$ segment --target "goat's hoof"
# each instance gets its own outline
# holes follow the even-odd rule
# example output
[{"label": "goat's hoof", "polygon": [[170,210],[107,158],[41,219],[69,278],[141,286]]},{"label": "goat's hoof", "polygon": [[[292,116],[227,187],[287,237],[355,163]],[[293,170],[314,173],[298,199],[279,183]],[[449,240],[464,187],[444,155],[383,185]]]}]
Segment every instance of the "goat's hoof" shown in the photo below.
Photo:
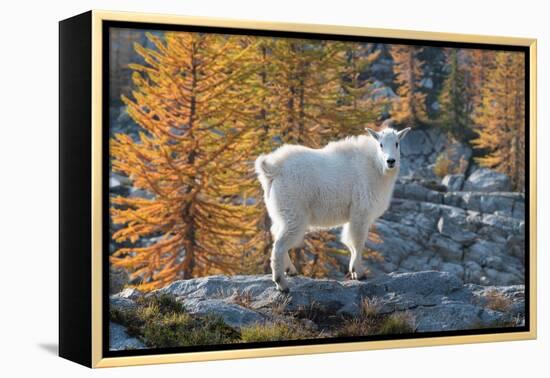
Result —
[{"label": "goat's hoof", "polygon": [[286,275],[291,277],[294,276],[298,275],[298,270],[297,272],[296,268],[289,268],[288,270],[287,268]]},{"label": "goat's hoof", "polygon": [[345,279],[352,280],[362,280],[366,279],[366,275],[363,273],[358,273],[354,271],[355,272],[348,272],[345,277]]},{"label": "goat's hoof", "polygon": [[279,286],[278,285],[277,289],[280,293],[284,294],[288,294],[289,292],[289,288],[287,287],[283,288]]}]

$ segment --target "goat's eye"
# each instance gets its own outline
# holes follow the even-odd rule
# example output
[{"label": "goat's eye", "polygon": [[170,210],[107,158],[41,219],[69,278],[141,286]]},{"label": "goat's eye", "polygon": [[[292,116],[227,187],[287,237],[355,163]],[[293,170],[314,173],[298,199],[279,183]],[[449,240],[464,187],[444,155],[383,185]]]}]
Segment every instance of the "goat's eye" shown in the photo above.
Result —
[{"label": "goat's eye", "polygon": [[396,141],[396,149],[398,147],[398,143]]},{"label": "goat's eye", "polygon": [[381,143],[380,142],[380,147],[383,148],[383,144]]}]

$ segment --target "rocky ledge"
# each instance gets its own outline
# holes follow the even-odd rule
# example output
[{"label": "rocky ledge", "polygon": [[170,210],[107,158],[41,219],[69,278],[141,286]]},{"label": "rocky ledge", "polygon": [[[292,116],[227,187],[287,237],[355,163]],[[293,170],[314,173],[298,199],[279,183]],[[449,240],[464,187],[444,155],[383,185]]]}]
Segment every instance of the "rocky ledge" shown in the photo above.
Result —
[{"label": "rocky ledge", "polygon": [[[372,317],[403,315],[400,319],[406,319],[409,332],[445,331],[500,327],[520,326],[524,324],[525,313],[524,286],[482,286],[474,284],[465,284],[455,275],[446,272],[424,271],[412,273],[393,273],[365,281],[341,281],[325,279],[313,279],[301,276],[290,278],[290,293],[284,294],[277,291],[268,275],[248,276],[214,276],[178,281],[152,293],[144,294],[134,289],[126,289],[110,297],[111,314],[117,311],[132,311],[139,308],[144,298],[168,296],[181,305],[187,314],[198,316],[216,316],[237,333],[249,326],[287,323],[313,330],[323,337],[346,334],[342,329],[342,324],[351,320],[357,324],[357,319],[365,319],[366,305]],[[124,326],[111,322],[111,350],[144,348],[147,341],[134,334],[128,336]]]}]

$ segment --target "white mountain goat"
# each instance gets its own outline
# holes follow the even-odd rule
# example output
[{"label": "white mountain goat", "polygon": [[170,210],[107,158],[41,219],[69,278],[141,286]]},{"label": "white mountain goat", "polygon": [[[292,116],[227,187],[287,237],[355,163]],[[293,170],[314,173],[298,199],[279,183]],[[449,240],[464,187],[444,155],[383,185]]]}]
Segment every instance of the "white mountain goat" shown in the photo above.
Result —
[{"label": "white mountain goat", "polygon": [[350,137],[331,143],[320,149],[313,149],[297,145],[284,145],[271,153],[259,156],[255,163],[255,168],[264,192],[264,198],[272,224],[271,230],[274,240],[271,258],[272,277],[279,291],[288,292],[288,284],[285,274],[290,275],[298,274],[288,255],[289,249],[299,246],[302,242],[304,235],[307,231],[343,225],[342,241],[351,251],[349,270],[352,279],[362,279],[364,275],[361,259],[369,229],[373,222],[384,213],[389,206],[400,163],[400,142],[410,129],[410,127],[398,132],[392,129],[390,120],[386,120],[382,126],[386,128],[379,132],[367,128],[371,137],[365,135]]}]

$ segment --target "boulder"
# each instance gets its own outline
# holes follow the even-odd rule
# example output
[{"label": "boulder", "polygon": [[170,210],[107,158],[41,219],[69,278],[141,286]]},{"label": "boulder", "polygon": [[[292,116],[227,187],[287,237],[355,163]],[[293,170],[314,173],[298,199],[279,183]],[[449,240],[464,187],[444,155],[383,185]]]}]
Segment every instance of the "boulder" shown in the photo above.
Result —
[{"label": "boulder", "polygon": [[512,188],[510,178],[506,175],[487,168],[479,168],[472,173],[465,181],[463,190],[477,192],[501,192],[511,191]]},{"label": "boulder", "polygon": [[445,260],[452,261],[461,261],[463,256],[462,244],[456,242],[449,238],[438,234],[433,234],[427,244],[434,250],[440,254]]},{"label": "boulder", "polygon": [[498,212],[501,216],[502,215],[510,217],[512,214],[514,203],[514,198],[503,195],[484,195],[480,196],[480,208],[481,212],[486,213],[494,213]]},{"label": "boulder", "polygon": [[465,178],[463,174],[450,174],[445,176],[442,180],[442,184],[446,187],[448,191],[459,191],[461,190],[465,180]]},{"label": "boulder", "polygon": [[[328,279],[314,279],[300,276],[289,278],[290,292],[286,294],[277,291],[269,275],[239,276],[213,276],[177,281],[148,295],[170,295],[180,302],[190,314],[220,315],[227,324],[236,329],[250,324],[300,320],[306,319],[311,328],[330,333],[333,326],[347,317],[360,316],[362,303],[366,299],[375,304],[377,313],[381,315],[403,312],[410,318],[416,332],[470,329],[474,327],[489,327],[511,318],[521,322],[525,314],[524,289],[522,285],[494,288],[510,299],[512,311],[497,311],[487,307],[485,298],[492,293],[491,288],[462,283],[462,277],[465,273],[459,264],[444,263],[442,268],[452,272],[425,271],[410,273],[393,273],[362,281],[339,281]],[[141,341],[129,336],[122,326],[111,322],[111,350],[143,348]],[[134,300],[136,295],[145,295],[135,291],[129,298],[128,293],[111,296],[110,305],[116,307],[121,299],[132,302],[138,307],[140,302]],[[488,272],[489,276],[498,278],[498,273]]]},{"label": "boulder", "polygon": [[454,241],[464,244],[469,243],[477,239],[478,235],[475,233],[470,231],[466,228],[455,221],[451,216],[445,215],[440,218],[437,225],[437,229],[439,233],[445,236],[450,238]]},{"label": "boulder", "polygon": [[454,275],[460,279],[462,282],[464,279],[464,274],[465,270],[463,266],[461,264],[446,262],[441,265],[441,266],[440,270]]},{"label": "boulder", "polygon": [[469,166],[469,162],[472,155],[472,149],[467,145],[457,141],[453,141],[445,150],[445,154],[452,163],[451,167],[455,173],[464,174],[467,170]]},{"label": "boulder", "polygon": [[181,302],[189,313],[203,315],[216,314],[222,317],[225,323],[235,328],[246,326],[257,323],[262,323],[265,321],[265,317],[258,313],[241,306],[240,305],[219,299],[206,299],[192,298],[190,299],[183,299]]},{"label": "boulder", "polygon": [[428,134],[424,130],[418,129],[414,129],[408,133],[407,138],[405,138],[401,144],[401,153],[406,157],[417,155],[426,155],[430,154],[433,150],[433,145]]},{"label": "boulder", "polygon": [[482,267],[493,265],[497,263],[495,260],[499,255],[503,253],[503,245],[485,240],[480,240],[467,249],[466,254],[466,258],[471,261],[474,261]]},{"label": "boulder", "polygon": [[129,350],[142,349],[147,347],[138,339],[128,335],[124,326],[117,324],[113,322],[109,322],[109,344],[110,350],[116,351],[121,350]]},{"label": "boulder", "polygon": [[523,199],[521,200],[515,200],[512,212],[512,217],[519,219],[525,219],[525,200]]},{"label": "boulder", "polygon": [[129,276],[125,270],[121,268],[115,268],[111,266],[109,270],[109,293],[114,294],[119,292],[128,284],[129,280]]}]

